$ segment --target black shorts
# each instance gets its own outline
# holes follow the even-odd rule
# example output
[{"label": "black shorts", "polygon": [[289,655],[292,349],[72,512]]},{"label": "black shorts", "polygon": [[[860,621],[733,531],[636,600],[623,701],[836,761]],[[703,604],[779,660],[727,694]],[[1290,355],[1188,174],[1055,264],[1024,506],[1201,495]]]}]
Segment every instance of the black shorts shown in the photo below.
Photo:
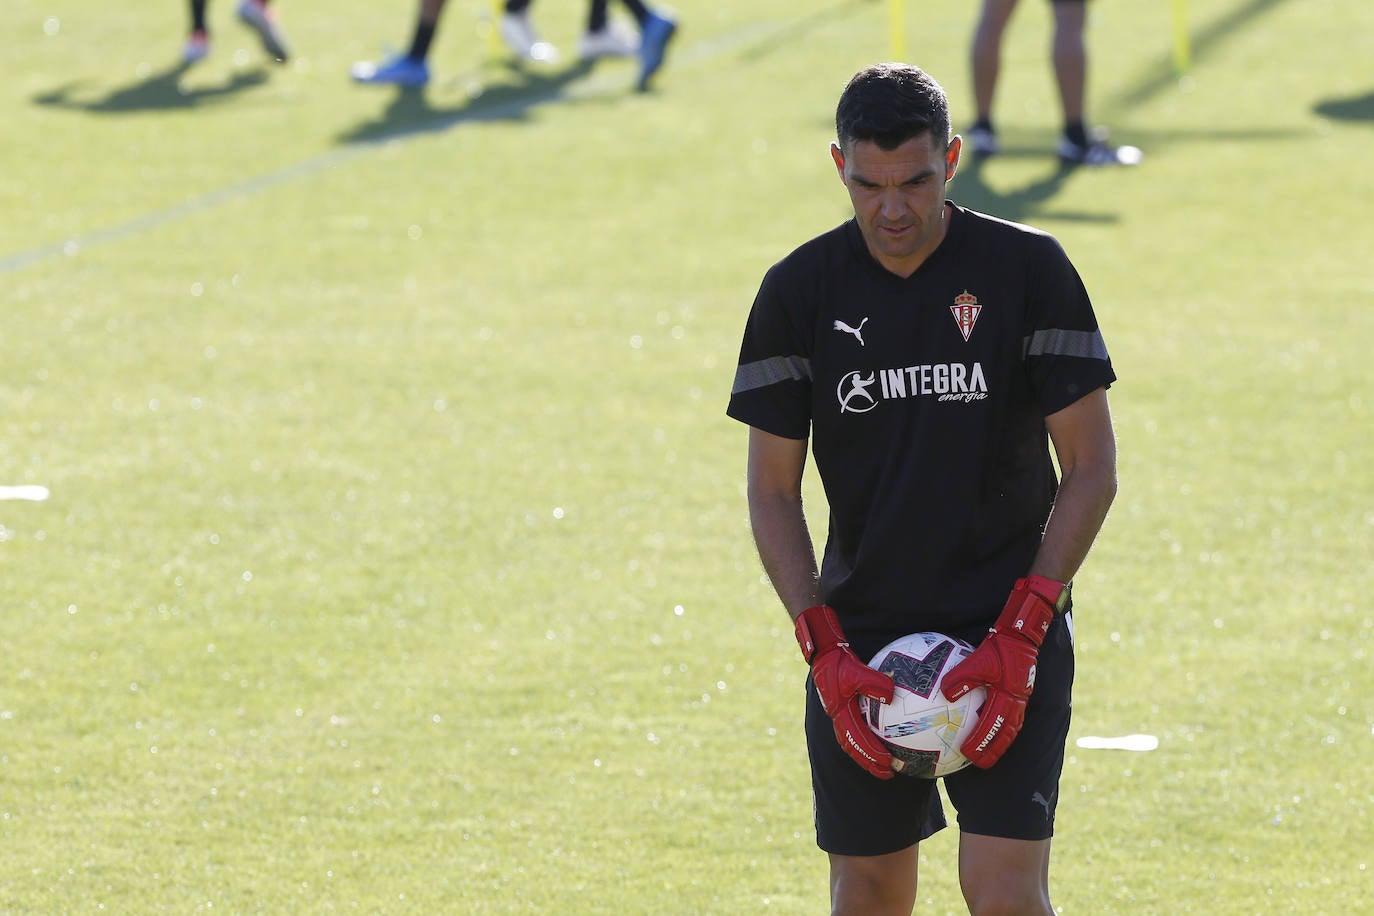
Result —
[{"label": "black shorts", "polygon": [[[946,794],[956,811],[961,832],[1023,840],[1051,838],[1070,719],[1074,663],[1071,612],[1056,617],[1040,650],[1035,687],[1022,729],[1004,756],[989,770],[970,767],[944,778]],[[888,854],[909,847],[947,826],[935,781],[898,776],[887,781],[874,778],[847,755],[836,740],[831,719],[825,713],[812,683],[808,678],[805,726],[812,773],[817,844],[822,850],[839,855],[869,856]]]}]

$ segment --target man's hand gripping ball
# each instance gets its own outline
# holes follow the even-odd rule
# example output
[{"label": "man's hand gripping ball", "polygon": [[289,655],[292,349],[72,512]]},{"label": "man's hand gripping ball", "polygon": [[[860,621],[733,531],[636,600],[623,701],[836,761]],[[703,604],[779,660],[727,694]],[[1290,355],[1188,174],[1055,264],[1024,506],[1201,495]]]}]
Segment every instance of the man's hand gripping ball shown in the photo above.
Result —
[{"label": "man's hand gripping ball", "polygon": [[865,723],[860,708],[860,697],[865,696],[884,702],[890,702],[895,691],[892,678],[867,666],[854,654],[841,629],[834,611],[829,606],[819,605],[806,609],[796,619],[796,636],[803,656],[810,665],[814,682],[824,709],[832,719],[837,740],[846,753],[871,774],[881,779],[889,779],[894,775],[892,756],[881,740]]},{"label": "man's hand gripping ball", "polygon": [[983,641],[973,653],[944,677],[940,687],[949,701],[957,700],[976,686],[986,686],[988,694],[975,730],[960,748],[963,754],[972,764],[985,769],[991,767],[1005,752],[1021,729],[1028,700],[1034,688],[1038,652],[1056,611],[1062,610],[1068,599],[1068,586],[1055,580],[1033,575],[1017,581],[1001,614]]}]

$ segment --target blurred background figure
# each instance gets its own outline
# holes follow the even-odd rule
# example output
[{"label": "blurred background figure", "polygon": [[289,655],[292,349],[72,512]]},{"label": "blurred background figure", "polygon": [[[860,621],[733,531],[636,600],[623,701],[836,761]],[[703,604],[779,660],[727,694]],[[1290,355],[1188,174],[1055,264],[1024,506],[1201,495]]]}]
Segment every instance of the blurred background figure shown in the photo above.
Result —
[{"label": "blurred background figure", "polygon": [[[638,91],[647,91],[651,79],[663,64],[669,42],[675,35],[677,28],[676,20],[666,11],[649,8],[640,0],[620,0],[633,17],[640,29],[640,42],[638,50],[640,69],[637,85]],[[589,24],[589,33],[601,27],[597,23],[605,24],[607,0],[592,0]]]},{"label": "blurred background figure", "polygon": [[377,63],[363,61],[354,64],[350,71],[354,80],[363,83],[391,84],[406,87],[421,87],[428,83],[430,77],[427,58],[446,0],[421,0],[409,48],[405,53],[396,55]]},{"label": "blurred background figure", "polygon": [[[257,34],[266,52],[277,62],[284,63],[289,57],[287,42],[276,20],[275,10],[269,5],[269,0],[241,0],[237,8],[237,17]],[[209,52],[209,31],[206,18],[207,0],[190,0],[191,31],[182,51],[182,60],[189,65],[205,58]]]},{"label": "blurred background figure", "polygon": [[[579,42],[578,49],[579,57],[586,60],[602,57],[626,57],[638,55],[640,42],[638,36],[610,21],[608,14],[609,0],[590,0],[588,26]],[[557,50],[550,44],[540,40],[527,14],[533,0],[506,0],[504,12],[499,24],[499,31],[503,41],[517,56],[530,60],[557,59]]]},{"label": "blurred background figure", "polygon": [[[1058,145],[1058,156],[1064,164],[1097,166],[1138,164],[1143,156],[1136,147],[1108,145],[1105,131],[1089,129],[1085,121],[1085,105],[1087,74],[1087,52],[1085,34],[1087,0],[1050,0],[1054,22],[1051,54],[1063,119],[1063,128]],[[972,71],[977,119],[966,136],[971,152],[979,158],[998,153],[1000,147],[992,119],[993,102],[1000,71],[1002,41],[1006,27],[1019,0],[984,0],[971,45]]]},{"label": "blurred background figure", "polygon": [[503,13],[498,22],[498,32],[503,42],[517,57],[534,62],[553,63],[558,59],[559,53],[556,47],[548,42],[541,40],[529,18],[528,13],[532,0],[506,0]]},{"label": "blurred background figure", "polygon": [[[638,56],[641,63],[637,86],[642,91],[647,89],[650,79],[662,67],[668,44],[678,28],[676,22],[669,14],[648,8],[641,0],[621,0],[640,28],[638,37],[610,23],[608,11],[609,0],[590,0],[588,26],[578,43],[579,57],[586,59],[614,56]],[[446,0],[421,0],[411,44],[407,51],[379,62],[358,62],[350,73],[357,82],[389,84],[415,88],[428,84],[430,76],[427,58]],[[529,18],[530,0],[505,0],[503,12],[498,23],[498,31],[505,45],[521,59],[550,64],[558,59],[557,48],[540,37]]]}]

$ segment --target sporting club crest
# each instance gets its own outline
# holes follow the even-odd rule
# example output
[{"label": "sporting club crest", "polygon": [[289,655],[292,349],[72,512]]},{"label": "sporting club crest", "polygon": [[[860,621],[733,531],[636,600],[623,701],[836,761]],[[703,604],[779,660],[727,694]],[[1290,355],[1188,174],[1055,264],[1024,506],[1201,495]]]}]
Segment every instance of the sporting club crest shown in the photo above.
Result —
[{"label": "sporting club crest", "polygon": [[966,290],[961,295],[956,296],[951,311],[961,334],[967,343],[970,337],[982,308],[977,298]]}]

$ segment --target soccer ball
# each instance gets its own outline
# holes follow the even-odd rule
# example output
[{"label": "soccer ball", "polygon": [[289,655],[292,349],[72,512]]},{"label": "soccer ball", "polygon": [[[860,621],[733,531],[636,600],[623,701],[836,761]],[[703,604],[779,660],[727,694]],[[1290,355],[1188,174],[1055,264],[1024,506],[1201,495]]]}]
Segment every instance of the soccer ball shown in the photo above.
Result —
[{"label": "soccer ball", "polygon": [[864,697],[862,706],[866,721],[903,765],[902,773],[913,777],[932,779],[951,774],[967,766],[969,762],[959,749],[974,729],[986,695],[986,688],[976,687],[954,703],[946,699],[939,686],[945,674],[973,652],[974,647],[967,642],[937,633],[923,632],[899,638],[881,649],[870,662],[870,667],[892,677],[896,685],[893,700],[886,704]]}]

